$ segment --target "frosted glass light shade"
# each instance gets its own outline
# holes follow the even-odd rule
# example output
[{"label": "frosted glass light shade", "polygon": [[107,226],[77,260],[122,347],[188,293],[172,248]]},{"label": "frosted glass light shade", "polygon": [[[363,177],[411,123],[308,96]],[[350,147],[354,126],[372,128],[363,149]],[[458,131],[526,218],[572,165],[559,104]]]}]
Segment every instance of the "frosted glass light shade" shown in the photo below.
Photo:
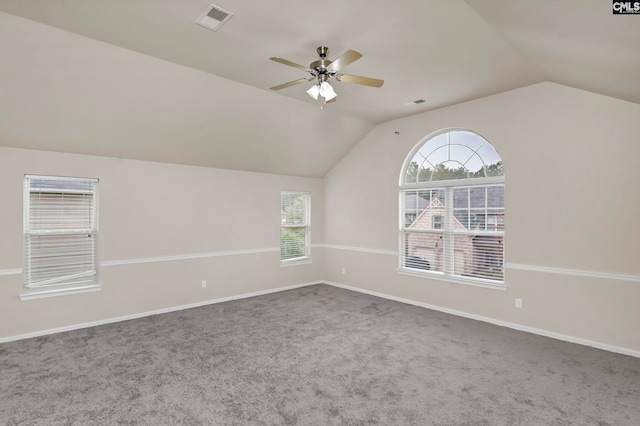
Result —
[{"label": "frosted glass light shade", "polygon": [[320,89],[319,85],[313,85],[310,89],[305,92],[315,100],[317,100],[320,93]]},{"label": "frosted glass light shade", "polygon": [[329,83],[325,81],[320,85],[319,92],[322,97],[327,101],[328,101],[336,97],[337,95],[333,88]]}]

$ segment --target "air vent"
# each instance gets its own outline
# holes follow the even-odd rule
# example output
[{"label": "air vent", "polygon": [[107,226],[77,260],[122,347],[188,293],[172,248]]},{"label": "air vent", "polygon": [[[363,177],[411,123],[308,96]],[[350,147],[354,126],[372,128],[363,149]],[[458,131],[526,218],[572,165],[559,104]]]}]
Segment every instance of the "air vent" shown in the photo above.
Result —
[{"label": "air vent", "polygon": [[405,103],[404,105],[407,106],[418,104],[424,103],[426,101],[423,99],[419,99],[417,100]]},{"label": "air vent", "polygon": [[233,16],[233,14],[215,5],[211,4],[207,8],[196,20],[196,23],[206,28],[216,31]]}]

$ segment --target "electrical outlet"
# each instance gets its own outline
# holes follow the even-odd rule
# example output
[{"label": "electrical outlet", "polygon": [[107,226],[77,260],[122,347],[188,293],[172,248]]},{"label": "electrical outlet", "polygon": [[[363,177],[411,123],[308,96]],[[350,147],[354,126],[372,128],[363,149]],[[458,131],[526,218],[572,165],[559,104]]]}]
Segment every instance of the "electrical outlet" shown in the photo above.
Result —
[{"label": "electrical outlet", "polygon": [[516,298],[515,301],[515,307],[518,308],[522,308],[523,304],[523,303],[521,298]]},{"label": "electrical outlet", "polygon": [[206,280],[202,280],[201,283],[201,288],[203,288],[203,289],[207,287],[207,282]]},{"label": "electrical outlet", "polygon": [[341,271],[342,275],[346,275],[346,268],[344,267],[343,266]]}]

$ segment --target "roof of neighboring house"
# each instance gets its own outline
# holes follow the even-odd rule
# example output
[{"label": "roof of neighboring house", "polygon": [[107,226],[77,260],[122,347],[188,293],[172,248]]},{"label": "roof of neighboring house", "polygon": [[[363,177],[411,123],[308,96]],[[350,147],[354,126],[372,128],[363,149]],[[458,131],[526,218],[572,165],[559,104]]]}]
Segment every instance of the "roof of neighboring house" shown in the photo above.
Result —
[{"label": "roof of neighboring house", "polygon": [[[466,229],[474,229],[481,225],[485,220],[484,215],[479,211],[473,211],[473,209],[496,208],[504,208],[504,186],[492,186],[486,187],[470,187],[467,192],[464,188],[454,190],[454,209],[471,209],[471,215],[468,214],[468,210],[454,210],[454,215],[457,222]],[[432,208],[441,207],[443,204],[438,197],[434,197],[430,201],[416,194],[408,193],[405,196],[405,214],[415,214],[415,218],[409,218],[405,216],[405,224],[413,226],[427,209]],[[501,211],[495,211],[496,215],[502,213]]]},{"label": "roof of neighboring house", "polygon": [[[444,211],[444,205],[438,197],[434,197],[429,204],[418,216],[410,225],[409,228],[414,228],[416,224],[420,223],[426,215],[428,217],[435,209],[439,209],[440,211]],[[461,229],[469,229],[456,217],[454,217],[454,229],[460,230]]]},{"label": "roof of neighboring house", "polygon": [[[454,190],[454,208],[478,208],[491,207],[495,208],[504,207],[504,187],[498,186],[491,186],[487,187],[471,187],[468,192],[463,190]],[[486,206],[485,203],[485,188],[487,192],[486,195]]]},{"label": "roof of neighboring house", "polygon": [[410,213],[414,212],[417,214],[421,212],[429,206],[430,202],[424,198],[412,193],[404,193],[404,203],[405,211]]},{"label": "roof of neighboring house", "polygon": [[[492,186],[486,187],[471,187],[468,192],[462,188],[454,190],[454,208],[470,208],[474,209],[487,207],[492,208],[497,208],[504,207],[504,187],[498,186]],[[405,211],[411,213],[420,213],[431,205],[431,201],[420,196],[414,193],[405,193],[404,200]],[[432,199],[442,198],[437,196]],[[485,199],[485,190],[487,191]]]}]

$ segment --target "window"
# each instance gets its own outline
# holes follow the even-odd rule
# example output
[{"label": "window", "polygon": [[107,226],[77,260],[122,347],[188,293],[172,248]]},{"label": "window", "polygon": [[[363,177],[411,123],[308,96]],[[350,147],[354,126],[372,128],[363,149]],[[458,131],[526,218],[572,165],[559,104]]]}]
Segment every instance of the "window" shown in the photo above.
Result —
[{"label": "window", "polygon": [[64,178],[26,175],[24,183],[24,200],[25,288],[35,290],[60,291],[86,288],[97,285],[97,263],[96,250],[98,233],[97,220],[97,179]]},{"label": "window", "polygon": [[289,263],[308,260],[310,255],[309,253],[310,239],[309,231],[310,221],[310,194],[306,192],[281,192],[281,259],[282,263]]},{"label": "window", "polygon": [[502,162],[493,146],[479,135],[469,131],[455,130],[441,133],[422,141],[408,156],[401,175],[400,190],[400,271],[428,276],[440,276],[460,281],[500,286],[504,284],[504,222],[505,218],[504,193],[504,176]]},{"label": "window", "polygon": [[441,215],[436,215],[432,216],[432,228],[435,229],[442,229],[443,225],[443,216]]}]

